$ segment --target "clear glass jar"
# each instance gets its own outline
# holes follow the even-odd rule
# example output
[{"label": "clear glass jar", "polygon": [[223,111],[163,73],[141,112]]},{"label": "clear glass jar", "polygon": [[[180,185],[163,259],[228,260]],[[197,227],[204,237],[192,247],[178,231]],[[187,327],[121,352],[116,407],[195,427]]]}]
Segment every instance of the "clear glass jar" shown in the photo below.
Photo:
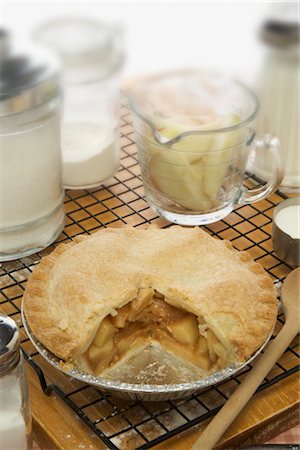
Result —
[{"label": "clear glass jar", "polygon": [[0,315],[0,333],[1,337],[0,344],[0,414],[1,418],[0,423],[0,438],[1,448],[8,450],[32,450],[32,424],[29,404],[28,389],[26,376],[23,363],[23,358],[19,346],[19,333],[16,323],[9,317]]},{"label": "clear glass jar", "polygon": [[74,189],[95,187],[114,175],[119,166],[119,80],[120,70],[123,63],[123,55],[121,49],[120,29],[94,21],[86,19],[62,19],[41,25],[35,33],[35,38],[47,45],[58,53],[63,63],[64,73],[64,114],[62,132],[63,171],[63,183],[66,188]]},{"label": "clear glass jar", "polygon": [[64,224],[64,214],[61,160],[60,125],[61,99],[57,61],[46,51],[32,47],[28,49],[15,50],[8,45],[1,72],[0,101],[0,170],[1,174],[0,191],[0,261],[11,260],[35,253],[51,244],[62,231]]}]

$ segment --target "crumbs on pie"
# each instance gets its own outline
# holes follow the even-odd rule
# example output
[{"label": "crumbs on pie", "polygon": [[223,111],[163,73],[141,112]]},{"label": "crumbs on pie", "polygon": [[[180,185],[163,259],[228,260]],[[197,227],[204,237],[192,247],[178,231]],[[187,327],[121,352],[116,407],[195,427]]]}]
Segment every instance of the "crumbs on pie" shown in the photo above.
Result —
[{"label": "crumbs on pie", "polygon": [[60,245],[48,256],[44,257],[29,278],[23,300],[25,316],[34,335],[41,343],[59,358],[93,375],[104,375],[105,371],[136,349],[149,344],[158,345],[174,356],[202,370],[204,374],[215,372],[234,362],[245,361],[263,344],[273,329],[277,314],[276,293],[271,279],[260,265],[254,261],[248,253],[235,250],[229,241],[215,239],[199,228],[185,228],[174,226],[167,229],[107,228],[89,236],[78,236],[72,242]]}]

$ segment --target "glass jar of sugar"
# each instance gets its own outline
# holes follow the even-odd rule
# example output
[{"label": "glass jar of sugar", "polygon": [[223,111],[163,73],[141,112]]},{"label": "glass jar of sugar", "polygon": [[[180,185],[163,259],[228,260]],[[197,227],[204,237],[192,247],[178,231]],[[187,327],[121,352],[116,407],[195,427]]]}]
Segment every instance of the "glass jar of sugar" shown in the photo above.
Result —
[{"label": "glass jar of sugar", "polygon": [[2,30],[0,36],[0,174],[0,261],[6,261],[29,255],[44,248],[52,243],[60,233],[64,225],[63,189],[61,171],[60,120],[61,100],[58,61],[48,51],[33,45],[18,45],[7,32]]},{"label": "glass jar of sugar", "polygon": [[34,34],[36,39],[54,50],[61,58],[63,65],[64,91],[64,115],[62,131],[63,171],[63,183],[66,188],[74,189],[95,187],[114,175],[119,166],[119,74],[124,60],[121,44],[121,32],[119,28],[87,19],[70,19],[52,21],[41,25]]},{"label": "glass jar of sugar", "polygon": [[12,450],[32,450],[31,421],[31,417],[29,407],[27,381],[23,364],[23,359],[19,345],[19,333],[18,328],[14,320],[6,316],[0,315],[0,418],[0,437],[1,449]]}]

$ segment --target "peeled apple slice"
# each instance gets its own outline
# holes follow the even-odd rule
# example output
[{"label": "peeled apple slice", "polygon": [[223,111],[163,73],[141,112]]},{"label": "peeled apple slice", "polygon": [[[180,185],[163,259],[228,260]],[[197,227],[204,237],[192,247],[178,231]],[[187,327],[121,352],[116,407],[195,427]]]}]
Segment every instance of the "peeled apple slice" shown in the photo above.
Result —
[{"label": "peeled apple slice", "polygon": [[[183,125],[177,122],[182,119],[179,117],[171,120],[155,116],[153,119],[153,123],[161,136],[166,139],[170,140],[186,132],[189,133],[192,131],[205,131],[211,129],[217,129],[222,127],[222,119],[218,119],[208,124],[195,126],[196,119],[191,118],[192,125]],[[188,161],[190,162],[198,159],[198,152],[205,152],[209,150],[213,141],[213,134],[206,134],[204,135],[189,135],[183,138],[174,144],[169,148],[175,149],[179,151],[188,152],[189,156]],[[193,152],[197,154],[192,156]]]},{"label": "peeled apple slice", "polygon": [[153,183],[159,191],[163,193],[171,200],[175,203],[190,209],[196,209],[200,203],[203,207],[209,208],[211,203],[203,188],[204,182],[204,172],[200,170],[194,173],[191,168],[191,164],[189,161],[189,156],[181,152],[176,152],[168,149],[164,150],[159,149],[149,162],[149,169]]},{"label": "peeled apple slice", "polygon": [[[206,157],[206,161],[205,161],[207,168],[205,171],[205,188],[208,196],[212,199],[216,199],[219,190],[228,172],[228,168],[235,154],[234,148],[241,142],[241,134],[240,129],[223,133],[216,133],[212,144],[211,151]],[[238,123],[240,120],[238,115],[233,114],[228,122],[223,126],[232,126]]]},{"label": "peeled apple slice", "polygon": [[[148,138],[148,150],[150,154],[149,168],[152,181],[158,190],[166,195],[169,199],[182,206],[189,209],[203,211],[211,208],[216,204],[218,192],[226,175],[232,152],[231,148],[237,143],[239,136],[235,131],[223,133],[214,133],[202,135],[188,135],[172,145],[163,147],[157,144],[152,134]],[[161,135],[169,140],[185,132],[202,131],[231,126],[237,123],[239,119],[238,115],[232,114],[230,120],[220,119],[208,124],[196,127],[190,127],[156,116],[152,121]]]}]

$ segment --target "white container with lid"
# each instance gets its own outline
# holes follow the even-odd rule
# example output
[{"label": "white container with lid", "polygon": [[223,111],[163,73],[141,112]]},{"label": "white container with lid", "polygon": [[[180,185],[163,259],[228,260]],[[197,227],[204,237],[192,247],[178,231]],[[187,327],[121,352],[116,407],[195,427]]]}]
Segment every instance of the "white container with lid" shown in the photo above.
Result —
[{"label": "white container with lid", "polygon": [[293,197],[284,200],[279,203],[274,210],[273,214],[272,237],[274,250],[280,258],[292,267],[300,267],[300,197]]},{"label": "white container with lid", "polygon": [[0,447],[4,450],[32,450],[32,436],[31,429],[32,423],[29,405],[28,390],[26,375],[23,363],[23,359],[19,344],[20,340],[18,327],[12,318],[6,316],[0,315],[0,418]]},{"label": "white container with lid", "polygon": [[77,189],[97,186],[115,174],[119,166],[119,77],[124,58],[121,43],[121,31],[118,27],[87,19],[75,18],[66,18],[42,24],[35,32],[35,39],[53,49],[61,58],[63,65],[64,93],[64,116],[62,130],[63,173],[63,183],[66,188]]},{"label": "white container with lid", "polygon": [[24,48],[16,45],[7,32],[2,30],[0,36],[1,67],[0,74],[0,261],[10,260],[29,255],[44,248],[52,243],[60,233],[64,225],[63,191],[61,177],[60,113],[61,109],[61,93],[58,61],[49,51],[32,45]]},{"label": "white container with lid", "polygon": [[[257,93],[260,103],[260,109],[257,126],[258,131],[269,129],[279,137],[281,145],[281,154],[284,173],[284,177],[280,187],[281,191],[293,193],[300,192],[300,174],[299,95],[300,63],[299,53],[300,31],[299,17],[297,16],[296,3],[282,3],[273,7],[272,15],[264,24],[261,31],[261,36],[265,46],[265,56],[258,82]],[[272,172],[272,162],[266,153],[262,158],[261,171],[256,173],[262,180],[267,180]]]}]

